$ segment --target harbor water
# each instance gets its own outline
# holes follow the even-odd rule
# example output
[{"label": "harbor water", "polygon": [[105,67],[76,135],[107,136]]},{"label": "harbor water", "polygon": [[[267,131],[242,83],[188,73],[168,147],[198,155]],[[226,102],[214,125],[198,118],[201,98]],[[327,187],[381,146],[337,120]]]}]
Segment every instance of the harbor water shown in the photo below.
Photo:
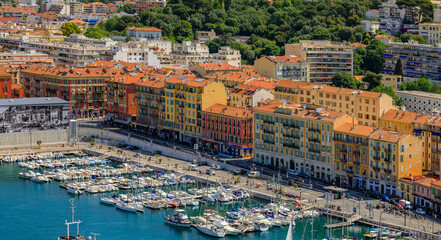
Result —
[{"label": "harbor water", "polygon": [[[66,235],[65,219],[70,220],[71,212],[69,200],[71,196],[55,182],[40,184],[24,179],[17,177],[20,170],[18,164],[12,163],[0,164],[0,230],[3,239],[16,240],[21,239],[44,240],[56,239],[61,235]],[[145,209],[144,213],[131,213],[120,211],[111,206],[104,205],[99,203],[99,195],[83,194],[75,200],[75,218],[81,220],[80,233],[84,236],[92,236],[91,233],[98,233],[97,240],[116,240],[123,239],[130,240],[153,239],[157,240],[186,239],[196,240],[213,238],[203,235],[195,229],[182,229],[165,224],[164,216],[173,213],[173,209],[163,210],[155,210]],[[327,230],[323,227],[329,218],[323,216],[312,219],[308,218],[297,220],[294,232],[294,239],[326,239],[329,235]],[[288,229],[288,225],[280,228],[274,227],[267,232],[256,232],[248,233],[237,236],[228,236],[224,239],[272,239],[285,239]],[[362,239],[363,234],[369,232],[369,226],[354,225],[343,230],[346,236]],[[189,216],[195,216],[208,206],[201,204],[200,206],[184,208]],[[333,229],[330,235],[334,237],[341,237],[343,229]],[[209,208],[221,211],[226,205],[208,205]],[[71,226],[71,235],[76,234],[76,227]],[[331,221],[336,222],[336,218]]]}]

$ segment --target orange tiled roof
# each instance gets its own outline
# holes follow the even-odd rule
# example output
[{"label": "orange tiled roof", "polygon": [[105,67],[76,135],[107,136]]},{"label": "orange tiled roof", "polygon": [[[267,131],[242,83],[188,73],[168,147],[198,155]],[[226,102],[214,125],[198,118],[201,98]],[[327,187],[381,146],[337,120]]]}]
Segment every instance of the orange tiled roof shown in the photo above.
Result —
[{"label": "orange tiled roof", "polygon": [[379,140],[388,142],[392,142],[396,143],[404,139],[410,135],[402,133],[401,133],[389,131],[390,130],[379,129],[381,130],[378,130],[370,136],[370,139]]},{"label": "orange tiled roof", "polygon": [[78,24],[84,25],[88,23],[78,19],[73,19],[67,22],[71,23]]},{"label": "orange tiled roof", "polygon": [[381,39],[379,38],[384,39],[394,39],[396,38],[390,35],[378,35],[374,38]]},{"label": "orange tiled roof", "polygon": [[241,68],[233,66],[229,64],[225,63],[199,63],[198,65],[202,67],[204,70],[209,71],[229,71],[233,70],[236,71],[240,71],[241,69]]},{"label": "orange tiled roof", "polygon": [[359,135],[367,137],[374,132],[375,132],[375,128],[369,126],[359,125],[350,123],[346,123],[341,126],[335,129],[334,131],[336,132],[340,132],[344,133],[349,134]]},{"label": "orange tiled roof", "polygon": [[116,62],[107,61],[101,60],[99,60],[93,63],[88,64],[87,67],[95,67],[106,68],[111,67],[117,64]]},{"label": "orange tiled roof", "polygon": [[133,26],[131,27],[126,28],[126,30],[141,31],[146,31],[161,32],[163,31],[155,27],[137,27]]},{"label": "orange tiled roof", "polygon": [[276,87],[280,87],[300,89],[307,90],[315,90],[324,92],[344,94],[348,95],[352,94],[356,94],[359,96],[369,98],[378,98],[382,96],[382,93],[374,92],[344,88],[335,87],[322,84],[290,80],[280,80],[276,85]]},{"label": "orange tiled roof", "polygon": [[276,85],[276,82],[265,81],[261,80],[252,80],[244,84],[247,85],[254,86],[260,88],[264,88],[270,90],[274,90]]},{"label": "orange tiled roof", "polygon": [[392,109],[388,111],[380,118],[380,120],[389,121],[399,122],[404,123],[408,123],[408,124],[412,123],[423,116],[425,115],[419,113],[406,111],[394,109]]},{"label": "orange tiled roof", "polygon": [[194,87],[203,87],[207,85],[212,82],[214,81],[212,80],[210,80],[201,78],[197,78],[195,75],[191,74],[188,75],[174,75],[165,80],[167,81],[165,82],[170,83],[181,84]]},{"label": "orange tiled roof", "polygon": [[291,102],[270,102],[266,105],[260,106],[253,108],[254,110],[274,113],[279,109],[284,110],[288,110],[289,113],[285,111],[283,114],[311,119],[314,119],[324,121],[333,122],[337,119],[347,114],[344,113],[331,111],[326,109],[321,108],[313,109],[303,108],[301,105],[289,103]]},{"label": "orange tiled roof", "polygon": [[144,80],[146,81],[142,81],[135,84],[137,85],[150,87],[157,88],[163,88],[165,86],[165,82],[162,80]]},{"label": "orange tiled roof", "polygon": [[22,71],[25,73],[54,76],[61,77],[78,78],[91,77],[108,77],[104,73],[102,69],[96,68],[68,68],[52,67],[46,66],[34,65],[29,68]]},{"label": "orange tiled roof", "polygon": [[271,61],[275,63],[277,62],[286,63],[295,63],[299,62],[304,61],[304,59],[298,56],[266,56],[264,57]]},{"label": "orange tiled roof", "polygon": [[219,104],[215,104],[202,111],[204,112],[218,114],[231,117],[247,119],[245,118],[251,118],[252,116],[252,112],[246,109],[229,106]]}]

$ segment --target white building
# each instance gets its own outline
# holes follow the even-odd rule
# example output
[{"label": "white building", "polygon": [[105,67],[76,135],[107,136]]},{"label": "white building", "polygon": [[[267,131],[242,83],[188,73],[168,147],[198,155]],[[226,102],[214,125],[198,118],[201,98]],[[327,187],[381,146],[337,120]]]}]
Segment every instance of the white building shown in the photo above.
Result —
[{"label": "white building", "polygon": [[127,38],[128,37],[135,39],[145,38],[148,39],[158,39],[158,40],[162,38],[162,30],[159,29],[154,27],[135,27],[133,26],[126,29]]},{"label": "white building", "polygon": [[241,55],[239,50],[232,49],[231,47],[227,46],[222,46],[217,53],[210,54],[210,60],[211,62],[220,63],[226,63],[236,67],[241,67]]},{"label": "white building", "polygon": [[437,94],[418,91],[396,91],[397,95],[403,99],[403,104],[406,108],[406,110],[414,112],[422,113],[426,114],[437,113],[441,113],[441,94]]},{"label": "white building", "polygon": [[433,22],[441,22],[441,5],[438,5],[437,7],[433,9]]},{"label": "white building", "polygon": [[144,64],[148,66],[160,69],[162,67],[161,64],[160,60],[158,58],[151,49],[147,48],[138,48],[122,47],[117,51],[116,51],[114,56],[113,59],[115,61],[120,61],[134,63]]},{"label": "white building", "polygon": [[387,2],[382,3],[382,5],[379,10],[381,19],[380,22],[380,30],[389,34],[394,34],[400,32],[400,30],[402,22],[406,15],[406,13],[405,9],[400,9],[394,0],[390,0]]},{"label": "white building", "polygon": [[185,41],[180,44],[174,44],[174,49],[170,56],[174,63],[179,65],[190,66],[198,63],[209,62],[209,51],[208,46],[199,42],[195,41],[191,42],[189,41]]},{"label": "white building", "polygon": [[376,9],[372,9],[368,11],[367,11],[365,15],[366,18],[368,19],[375,18],[379,18],[380,16],[380,12]]},{"label": "white building", "polygon": [[378,28],[379,30],[380,26],[380,22],[375,20],[362,20],[360,23],[360,27],[362,27],[365,32],[371,33],[375,33]]}]

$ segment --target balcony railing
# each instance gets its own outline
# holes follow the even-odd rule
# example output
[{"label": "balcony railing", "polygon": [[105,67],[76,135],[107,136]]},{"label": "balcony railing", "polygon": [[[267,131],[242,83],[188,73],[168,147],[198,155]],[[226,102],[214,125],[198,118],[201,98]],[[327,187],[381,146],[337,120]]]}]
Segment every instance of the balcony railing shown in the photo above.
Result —
[{"label": "balcony railing", "polygon": [[374,146],[373,149],[376,150],[380,150],[380,146]]},{"label": "balcony railing", "polygon": [[380,171],[380,167],[376,166],[374,166],[371,168],[375,171]]},{"label": "balcony railing", "polygon": [[274,144],[276,142],[274,140],[264,139],[263,142],[271,144]]},{"label": "balcony railing", "polygon": [[360,155],[360,150],[354,150],[353,153],[355,155]]},{"label": "balcony railing", "polygon": [[380,160],[381,159],[380,156],[373,156],[373,159],[376,160]]},{"label": "balcony railing", "polygon": [[263,132],[266,133],[270,134],[274,134],[274,130],[267,129],[263,129]]}]

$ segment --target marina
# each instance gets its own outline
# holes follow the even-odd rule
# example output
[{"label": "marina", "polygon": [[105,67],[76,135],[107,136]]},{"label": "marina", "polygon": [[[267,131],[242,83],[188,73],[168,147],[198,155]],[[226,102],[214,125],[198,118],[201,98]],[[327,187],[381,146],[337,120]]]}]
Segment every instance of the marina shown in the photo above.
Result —
[{"label": "marina", "polygon": [[[204,192],[210,192],[209,189],[201,189],[193,191],[200,198],[201,204],[194,206],[178,207],[162,207],[157,209],[144,207],[142,212],[135,213],[124,210],[116,210],[116,204],[111,204],[111,202],[103,203],[103,198],[112,197],[107,193],[103,194],[91,194],[86,192],[79,196],[67,194],[65,189],[59,187],[63,182],[53,181],[46,183],[38,183],[28,179],[19,179],[19,172],[29,169],[20,167],[18,163],[5,163],[0,165],[1,178],[0,187],[3,193],[0,200],[3,210],[10,208],[11,215],[7,224],[2,226],[4,234],[12,240],[15,232],[19,231],[20,221],[24,224],[35,225],[34,231],[26,231],[23,238],[44,239],[54,239],[64,234],[66,230],[62,223],[70,213],[70,205],[68,200],[75,196],[76,206],[76,216],[83,222],[81,227],[83,236],[89,236],[91,232],[102,234],[97,239],[114,239],[118,238],[133,239],[142,239],[143,232],[152,231],[152,239],[206,239],[210,237],[202,233],[203,225],[199,224],[199,230],[195,218],[199,216],[201,221],[210,211],[222,213],[224,219],[228,211],[230,216],[234,216],[233,208],[242,211],[251,206],[264,206],[269,203],[254,199],[247,200],[245,206],[241,200],[233,203],[211,203],[205,200],[200,193]],[[238,232],[235,237],[234,229],[230,229],[231,234],[225,238],[256,239],[284,239],[287,231],[289,222],[285,221],[282,226],[265,229],[265,225],[257,226],[254,231],[243,234]],[[295,235],[299,239],[308,239],[303,232],[310,232],[311,219],[314,219],[313,225],[316,230],[325,224],[326,218],[317,215],[311,218],[303,217],[296,220]],[[193,228],[187,229],[181,229],[166,223],[164,217],[175,214],[175,209],[183,209],[192,221]],[[31,212],[36,216],[45,216],[46,221],[34,221],[37,219],[24,219],[20,216],[26,212]],[[50,236],[34,236],[39,228],[46,229]],[[357,234],[362,235],[369,231],[367,227],[357,226]],[[18,200],[14,206],[10,201],[11,197]],[[131,189],[125,189],[126,195],[130,195]],[[335,232],[340,235],[340,230]],[[221,220],[218,224],[224,224]],[[240,210],[241,206],[246,208]]]},{"label": "marina", "polygon": [[[30,199],[46,199],[35,209],[36,202],[23,197],[28,204],[20,207],[24,210],[32,206],[32,211],[42,211],[51,205],[65,207],[72,198],[78,205],[78,215],[86,219],[85,229],[99,227],[88,231],[96,233],[101,229],[100,239],[114,239],[106,235],[116,230],[107,230],[107,226],[114,226],[115,221],[134,230],[133,236],[137,236],[146,227],[130,224],[144,222],[159,227],[170,227],[172,231],[193,239],[219,238],[262,239],[284,239],[291,221],[293,225],[293,239],[359,239],[378,238],[381,233],[382,239],[404,239],[407,230],[391,226],[381,231],[376,231],[378,224],[358,215],[350,215],[328,209],[323,209],[314,203],[314,199],[304,199],[276,202],[253,198],[257,191],[233,187],[201,177],[190,176],[177,171],[160,168],[152,165],[135,162],[115,163],[102,157],[94,157],[83,154],[65,156],[60,153],[53,155],[41,155],[30,157],[6,158],[0,166],[0,171],[8,173],[0,179],[0,187],[9,188],[8,181],[20,185],[25,189],[13,189],[19,192],[26,189],[36,195]],[[47,216],[59,220],[62,209],[52,210],[51,206],[51,214],[55,211],[57,216]],[[125,232],[116,235],[124,237],[133,234]],[[44,227],[51,229],[59,229],[54,225]],[[81,215],[83,206],[86,210],[85,215]],[[15,193],[10,196],[4,196],[3,202],[8,197],[13,197]],[[64,232],[60,231],[57,236],[61,236]],[[95,212],[91,216],[88,211]],[[100,219],[106,215],[111,217]],[[42,192],[35,192],[35,188]],[[160,237],[156,239],[167,239]]]}]

